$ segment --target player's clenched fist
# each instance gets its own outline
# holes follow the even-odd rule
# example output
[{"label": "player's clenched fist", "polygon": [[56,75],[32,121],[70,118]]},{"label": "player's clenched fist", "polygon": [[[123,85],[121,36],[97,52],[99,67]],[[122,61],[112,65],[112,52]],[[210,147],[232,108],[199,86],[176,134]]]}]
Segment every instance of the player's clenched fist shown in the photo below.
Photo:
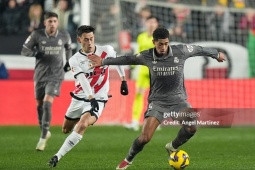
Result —
[{"label": "player's clenched fist", "polygon": [[96,113],[99,109],[99,107],[98,103],[95,98],[91,98],[93,99],[90,99],[91,106],[92,108],[91,109],[92,111],[96,111]]},{"label": "player's clenched fist", "polygon": [[123,80],[121,84],[121,88],[120,91],[121,89],[121,94],[124,95],[128,95],[128,89],[127,82]]}]

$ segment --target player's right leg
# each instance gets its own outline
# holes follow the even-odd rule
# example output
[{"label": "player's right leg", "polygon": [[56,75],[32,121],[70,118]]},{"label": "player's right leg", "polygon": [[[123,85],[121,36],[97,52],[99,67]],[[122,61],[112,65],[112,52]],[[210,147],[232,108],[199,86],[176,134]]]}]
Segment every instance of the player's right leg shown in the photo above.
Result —
[{"label": "player's right leg", "polygon": [[[74,130],[72,132],[66,139],[57,153],[49,160],[48,165],[51,167],[55,167],[61,158],[67,153],[75,146],[77,145],[82,138],[84,133],[88,126],[89,126],[95,123],[100,116],[102,112],[105,105],[104,103],[100,102],[98,102],[99,106],[99,108],[98,112],[96,112],[90,113],[91,106],[89,102],[78,101],[78,103],[76,103],[76,101],[73,102],[77,104],[69,105],[73,107],[68,107],[68,113],[67,111],[66,117],[73,118],[78,117],[73,115],[78,114],[79,114],[80,118],[80,119],[75,126]],[[79,112],[82,107],[84,111]],[[78,105],[79,107],[74,107]],[[69,112],[72,110],[74,112]]]},{"label": "player's right leg", "polygon": [[145,145],[151,140],[154,133],[157,127],[159,126],[160,122],[156,117],[155,117],[150,116],[145,118],[144,123],[142,130],[142,132],[139,137],[134,140],[132,145],[125,159],[121,161],[119,165],[116,168],[116,170],[124,170],[128,168],[132,163],[133,160],[138,153],[142,151]]},{"label": "player's right leg", "polygon": [[[37,105],[37,115],[40,128],[42,135],[43,129],[43,124],[44,108],[44,104],[43,100],[45,96],[45,89],[46,83],[44,82],[35,82],[35,94]],[[45,138],[40,137],[35,149],[38,151],[43,151],[46,145],[47,140],[51,137],[51,133],[47,131],[44,137]]]},{"label": "player's right leg", "polygon": [[61,158],[66,154],[74,147],[80,142],[87,127],[93,124],[97,119],[95,116],[91,116],[90,112],[87,111],[82,115],[80,120],[78,122],[75,129],[74,130],[66,139],[61,147],[57,153],[49,160],[48,165],[51,167],[55,167]]}]

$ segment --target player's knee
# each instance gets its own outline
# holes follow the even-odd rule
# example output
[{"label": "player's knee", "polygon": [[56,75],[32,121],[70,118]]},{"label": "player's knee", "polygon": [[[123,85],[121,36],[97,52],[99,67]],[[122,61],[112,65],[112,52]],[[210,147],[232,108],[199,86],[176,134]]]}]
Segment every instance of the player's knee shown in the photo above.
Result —
[{"label": "player's knee", "polygon": [[89,125],[89,123],[87,122],[81,122],[83,123],[79,123],[77,127],[78,129],[78,131],[84,131]]},{"label": "player's knee", "polygon": [[144,134],[140,136],[139,139],[140,144],[144,144],[143,145],[148,143],[149,141],[150,143],[151,137],[152,136]]},{"label": "player's knee", "polygon": [[71,129],[70,129],[63,127],[62,129],[62,133],[67,134],[71,132]]},{"label": "player's knee", "polygon": [[186,129],[189,133],[194,134],[195,134],[197,130],[197,126],[190,126],[186,127]]},{"label": "player's knee", "polygon": [[52,112],[51,111],[52,105],[52,103],[47,101],[43,103],[43,110],[48,113]]}]

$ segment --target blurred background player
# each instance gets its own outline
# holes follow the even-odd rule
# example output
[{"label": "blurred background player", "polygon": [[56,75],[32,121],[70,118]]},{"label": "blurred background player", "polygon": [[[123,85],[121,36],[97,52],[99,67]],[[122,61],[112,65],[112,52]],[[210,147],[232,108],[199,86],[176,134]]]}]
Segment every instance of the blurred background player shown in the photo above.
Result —
[{"label": "blurred background player", "polygon": [[44,22],[45,28],[34,31],[29,36],[26,40],[21,51],[21,55],[31,57],[35,57],[36,61],[34,73],[34,78],[35,96],[37,103],[37,108],[38,120],[41,131],[41,135],[38,144],[37,142],[36,150],[43,151],[45,148],[47,140],[50,138],[51,134],[49,130],[52,114],[52,106],[55,96],[60,96],[60,90],[62,82],[64,79],[65,72],[69,71],[70,69],[68,62],[64,65],[63,55],[65,51],[66,62],[71,57],[72,53],[70,45],[71,45],[71,40],[70,36],[66,31],[62,30],[58,30],[59,23],[57,14],[52,12],[47,12],[44,16]]},{"label": "blurred background player", "polygon": [[[138,67],[138,75],[136,78],[136,89],[135,98],[133,103],[132,114],[132,120],[131,124],[129,124],[125,125],[125,127],[132,130],[137,131],[139,130],[139,123],[141,116],[143,112],[144,104],[144,96],[149,88],[150,86],[149,72],[147,67],[145,66],[135,66]],[[137,38],[138,48],[138,53],[140,52],[154,47],[152,34],[155,29],[159,26],[159,21],[157,17],[153,16],[149,16],[146,20],[145,23],[146,31],[143,32],[139,34]]]},{"label": "blurred background player", "polygon": [[[94,44],[95,36],[94,37],[95,28],[91,26],[81,25],[77,30],[77,39],[80,44],[82,48],[70,58],[69,63],[70,61],[71,70],[76,80],[76,88],[73,93],[75,96],[89,100],[86,102],[73,98],[66,113],[64,121],[62,128],[63,133],[68,133],[72,131],[72,133],[68,136],[59,150],[50,160],[47,164],[51,167],[55,167],[60,159],[76,145],[82,138],[84,133],[88,126],[92,125],[98,120],[102,113],[106,103],[108,99],[109,85],[109,66],[91,68],[91,61],[86,57],[94,53],[101,56],[101,58],[116,57],[116,53],[112,46],[107,45],[105,46],[99,46]],[[127,84],[125,78],[125,73],[123,67],[117,66],[117,70],[121,78],[121,87],[120,91],[122,95],[128,95],[128,89]]]}]

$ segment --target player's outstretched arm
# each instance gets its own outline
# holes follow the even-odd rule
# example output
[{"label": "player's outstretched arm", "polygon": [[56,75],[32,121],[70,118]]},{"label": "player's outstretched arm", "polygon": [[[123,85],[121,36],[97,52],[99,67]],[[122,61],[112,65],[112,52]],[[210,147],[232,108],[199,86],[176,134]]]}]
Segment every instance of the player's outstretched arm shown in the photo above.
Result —
[{"label": "player's outstretched arm", "polygon": [[216,60],[219,62],[221,62],[226,61],[226,58],[224,54],[225,53],[219,52],[219,56]]},{"label": "player's outstretched arm", "polygon": [[116,57],[108,57],[104,59],[95,54],[92,54],[87,56],[92,62],[92,67],[94,67],[104,65],[142,65],[146,62],[145,61],[144,57],[140,57],[143,55],[139,55],[121,56],[114,58]]}]

